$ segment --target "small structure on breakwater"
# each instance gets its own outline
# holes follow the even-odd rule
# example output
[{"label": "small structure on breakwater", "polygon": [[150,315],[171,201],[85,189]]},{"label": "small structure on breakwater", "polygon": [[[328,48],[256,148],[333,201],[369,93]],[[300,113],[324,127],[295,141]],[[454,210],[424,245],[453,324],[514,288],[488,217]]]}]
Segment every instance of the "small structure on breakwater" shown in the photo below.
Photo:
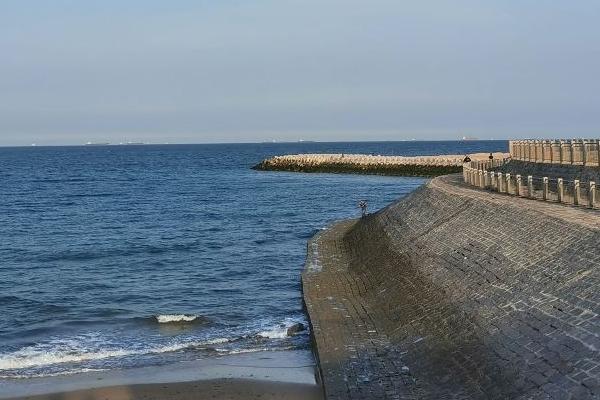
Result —
[{"label": "small structure on breakwater", "polygon": [[[252,169],[270,171],[310,172],[335,173],[349,173],[404,176],[435,176],[461,172],[465,155],[451,155],[417,156],[413,157],[355,154],[298,154],[277,156],[265,160],[253,167]],[[488,160],[490,153],[469,154],[470,160]],[[493,159],[502,160],[509,156],[507,153],[493,153]]]}]

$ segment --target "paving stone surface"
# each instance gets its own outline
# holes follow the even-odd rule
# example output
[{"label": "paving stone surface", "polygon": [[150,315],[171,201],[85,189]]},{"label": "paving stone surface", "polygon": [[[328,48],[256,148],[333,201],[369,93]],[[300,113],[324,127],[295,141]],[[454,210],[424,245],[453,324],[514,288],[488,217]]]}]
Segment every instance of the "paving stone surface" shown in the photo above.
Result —
[{"label": "paving stone surface", "polygon": [[356,221],[339,222],[311,239],[303,279],[304,297],[310,320],[327,399],[600,399],[600,212],[500,195],[466,187],[455,175],[435,179],[406,198],[398,201],[377,213]]}]

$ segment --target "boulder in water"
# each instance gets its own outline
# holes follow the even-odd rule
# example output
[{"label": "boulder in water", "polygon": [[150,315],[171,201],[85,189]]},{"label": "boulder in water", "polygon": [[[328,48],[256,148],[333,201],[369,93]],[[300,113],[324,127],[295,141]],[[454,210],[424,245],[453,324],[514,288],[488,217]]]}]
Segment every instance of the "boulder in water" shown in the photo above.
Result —
[{"label": "boulder in water", "polygon": [[287,336],[293,336],[305,330],[306,329],[304,325],[301,323],[296,323],[287,328]]}]

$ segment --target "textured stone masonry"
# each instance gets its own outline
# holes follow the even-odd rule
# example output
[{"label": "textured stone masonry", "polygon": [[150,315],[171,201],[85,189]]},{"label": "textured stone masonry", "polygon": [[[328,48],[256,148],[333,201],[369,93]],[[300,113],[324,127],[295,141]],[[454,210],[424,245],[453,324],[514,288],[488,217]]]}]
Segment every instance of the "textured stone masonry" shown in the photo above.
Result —
[{"label": "textured stone masonry", "polygon": [[457,176],[437,178],[405,198],[366,218],[338,223],[314,237],[309,243],[306,269],[303,275],[303,289],[327,399],[600,399],[600,393],[600,245],[600,219],[599,212],[506,196],[470,188]]}]

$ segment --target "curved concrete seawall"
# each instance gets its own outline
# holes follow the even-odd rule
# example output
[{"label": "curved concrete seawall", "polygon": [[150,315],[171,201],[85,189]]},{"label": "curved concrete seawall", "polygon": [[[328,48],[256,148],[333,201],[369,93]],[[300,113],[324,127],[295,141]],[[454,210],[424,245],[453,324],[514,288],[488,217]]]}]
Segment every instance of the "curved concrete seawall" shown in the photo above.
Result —
[{"label": "curved concrete seawall", "polygon": [[458,176],[435,178],[409,196],[366,218],[338,223],[310,240],[303,282],[304,298],[309,315],[326,395],[331,399],[600,399],[600,272],[600,214],[596,211],[543,203],[471,189],[463,184]]}]

